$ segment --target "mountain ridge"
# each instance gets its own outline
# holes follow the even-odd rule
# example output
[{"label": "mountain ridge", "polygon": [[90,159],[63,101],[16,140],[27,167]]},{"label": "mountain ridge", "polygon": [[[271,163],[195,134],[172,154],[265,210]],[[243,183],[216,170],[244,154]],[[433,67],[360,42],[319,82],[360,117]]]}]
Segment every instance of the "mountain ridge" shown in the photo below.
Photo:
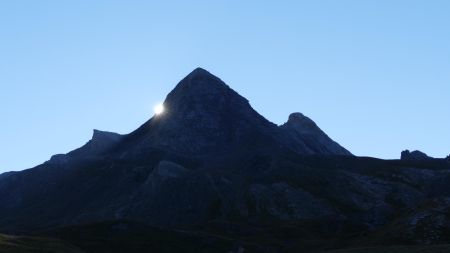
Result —
[{"label": "mountain ridge", "polygon": [[[437,243],[447,238],[445,232],[447,218],[439,215],[435,207],[427,203],[432,199],[446,209],[450,202],[444,200],[450,197],[450,164],[444,159],[406,160],[386,160],[354,156],[324,133],[314,121],[300,113],[292,113],[285,124],[278,126],[270,122],[253,109],[248,101],[215,76],[203,69],[196,69],[179,82],[164,100],[165,112],[152,117],[134,131],[124,135],[94,130],[92,139],[81,147],[66,154],[54,156],[47,162],[28,170],[0,175],[0,221],[0,231],[21,234],[76,225],[121,220],[128,220],[168,229],[179,229],[209,231],[227,236],[231,231],[246,231],[255,236],[266,236],[266,231],[295,231],[295,235],[310,236],[312,241],[318,239],[333,243],[336,238],[351,238],[355,235],[369,235],[375,230],[391,232],[401,224],[402,231],[394,233],[413,243],[424,239],[425,233],[410,235],[425,222],[443,234],[438,239],[429,239]],[[416,213],[410,210],[420,210],[421,217],[415,218]],[[289,246],[273,242],[283,249]],[[403,215],[405,219],[394,219]],[[409,223],[418,219],[422,222]],[[294,243],[298,238],[291,238]]]}]

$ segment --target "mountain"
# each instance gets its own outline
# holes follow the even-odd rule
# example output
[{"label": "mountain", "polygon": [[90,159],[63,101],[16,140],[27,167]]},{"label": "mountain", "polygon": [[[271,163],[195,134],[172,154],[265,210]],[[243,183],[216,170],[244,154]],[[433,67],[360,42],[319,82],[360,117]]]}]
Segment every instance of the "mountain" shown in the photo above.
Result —
[{"label": "mountain", "polygon": [[[450,229],[450,225],[420,216],[412,226],[403,226],[407,220],[397,217],[412,217],[426,206],[434,214],[436,209],[430,203],[445,203],[444,199],[450,197],[450,164],[445,159],[421,159],[385,160],[354,156],[324,133],[312,120],[300,113],[292,113],[285,124],[277,126],[256,112],[245,99],[218,78],[205,70],[198,68],[178,83],[164,101],[165,112],[154,116],[134,131],[125,135],[94,130],[93,137],[83,146],[71,152],[54,156],[49,161],[28,170],[0,175],[0,232],[55,237],[70,242],[89,252],[89,245],[81,243],[87,239],[75,238],[78,230],[94,235],[98,244],[110,234],[116,234],[116,226],[104,225],[116,222],[132,225],[129,233],[121,234],[117,241],[102,242],[112,246],[120,241],[129,246],[127,234],[144,229],[151,238],[162,229],[175,237],[189,235],[188,243],[194,248],[191,239],[200,243],[208,253],[207,244],[235,251],[250,249],[256,252],[292,252],[374,244],[381,245],[404,242],[403,237],[411,244],[423,242],[425,235],[409,236],[412,231],[420,230],[423,224],[439,227],[441,232]],[[427,242],[432,243],[450,239],[450,235],[443,232]],[[399,236],[389,241],[382,236],[393,232]],[[103,252],[112,252],[111,247]]]},{"label": "mountain", "polygon": [[[125,141],[129,145],[122,145],[120,153],[125,156],[131,156],[156,148],[190,157],[225,157],[232,153],[239,153],[257,149],[273,152],[273,149],[282,150],[289,150],[301,154],[334,154],[351,155],[349,152],[335,143],[313,123],[315,128],[309,127],[310,122],[289,122],[281,128],[270,122],[254,110],[246,99],[227,86],[223,81],[201,68],[197,68],[180,82],[164,101],[165,113],[154,117],[128,136]],[[308,128],[310,132],[304,131]]]}]

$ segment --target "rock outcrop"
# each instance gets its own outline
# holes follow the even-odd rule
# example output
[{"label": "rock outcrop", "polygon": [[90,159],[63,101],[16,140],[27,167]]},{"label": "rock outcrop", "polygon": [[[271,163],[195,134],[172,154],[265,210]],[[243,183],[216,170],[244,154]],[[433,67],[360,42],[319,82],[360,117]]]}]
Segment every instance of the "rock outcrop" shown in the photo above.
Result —
[{"label": "rock outcrop", "polygon": [[412,160],[416,161],[432,159],[432,157],[430,157],[426,154],[418,150],[416,150],[411,152],[408,150],[404,150],[406,151],[402,151],[401,156],[401,160]]}]

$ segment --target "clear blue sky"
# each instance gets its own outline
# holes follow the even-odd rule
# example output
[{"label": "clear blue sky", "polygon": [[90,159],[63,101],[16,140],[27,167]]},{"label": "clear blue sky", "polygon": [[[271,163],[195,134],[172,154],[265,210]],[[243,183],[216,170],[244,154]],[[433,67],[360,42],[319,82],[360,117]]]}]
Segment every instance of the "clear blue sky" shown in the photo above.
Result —
[{"label": "clear blue sky", "polygon": [[217,75],[251,102],[252,106],[268,119],[278,124],[284,123],[291,112],[299,111],[310,117],[333,138],[357,155],[396,159],[403,149],[419,149],[433,156],[442,157],[450,153],[450,1],[379,0],[327,1],[152,1],[18,1],[0,2],[0,172],[25,169],[41,163],[56,153],[65,153],[82,145],[90,139],[93,128],[124,133],[132,131],[153,115],[152,108],[187,74],[198,65]]}]

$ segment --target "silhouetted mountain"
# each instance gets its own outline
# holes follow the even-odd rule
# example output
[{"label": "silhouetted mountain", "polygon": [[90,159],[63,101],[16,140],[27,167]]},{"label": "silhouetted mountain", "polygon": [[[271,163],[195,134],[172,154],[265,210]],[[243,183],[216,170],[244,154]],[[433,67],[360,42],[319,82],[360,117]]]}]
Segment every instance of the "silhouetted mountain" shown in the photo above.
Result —
[{"label": "silhouetted mountain", "polygon": [[[226,238],[225,247],[238,250],[240,246],[249,249],[268,249],[260,252],[298,252],[302,249],[315,249],[327,247],[342,247],[354,241],[356,235],[372,235],[373,231],[393,231],[389,226],[400,216],[406,217],[432,199],[450,198],[450,165],[443,159],[404,159],[388,161],[371,158],[356,157],[329,137],[310,119],[300,113],[291,114],[287,123],[278,127],[253,110],[248,101],[207,71],[199,68],[187,75],[164,100],[165,112],[152,118],[130,134],[122,135],[95,130],[92,139],[83,146],[67,154],[53,156],[50,160],[32,169],[0,175],[0,232],[23,233],[54,231],[83,224],[96,224],[100,222],[125,220],[151,227],[148,233],[155,234],[154,225],[178,234],[180,229],[196,238],[211,238]],[[450,225],[433,222],[428,224],[450,230]],[[417,243],[424,236],[408,237],[411,243]],[[450,236],[445,234],[433,241],[440,242]],[[406,228],[395,233],[409,233]]]}]

